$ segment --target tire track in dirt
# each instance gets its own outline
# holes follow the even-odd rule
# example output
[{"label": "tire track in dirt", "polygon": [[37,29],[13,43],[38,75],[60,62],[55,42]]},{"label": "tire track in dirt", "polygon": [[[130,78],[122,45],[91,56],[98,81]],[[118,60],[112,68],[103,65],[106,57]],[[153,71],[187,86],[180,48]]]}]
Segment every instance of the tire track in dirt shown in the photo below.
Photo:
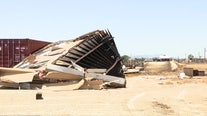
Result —
[{"label": "tire track in dirt", "polygon": [[143,92],[141,93],[140,93],[131,98],[127,103],[127,108],[128,106],[129,110],[136,110],[136,108],[134,104],[134,103],[138,98],[142,97],[147,93]]}]

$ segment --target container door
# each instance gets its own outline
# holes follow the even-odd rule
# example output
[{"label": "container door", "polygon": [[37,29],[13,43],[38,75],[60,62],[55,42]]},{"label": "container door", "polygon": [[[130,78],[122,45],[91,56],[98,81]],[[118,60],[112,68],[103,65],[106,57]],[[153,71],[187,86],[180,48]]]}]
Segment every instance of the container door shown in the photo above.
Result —
[{"label": "container door", "polygon": [[14,40],[14,55],[13,53],[14,59],[14,63],[13,64],[15,65],[21,61],[20,54],[20,49],[21,45],[20,47],[21,41],[19,39],[15,39],[17,40]]},{"label": "container door", "polygon": [[4,49],[3,45],[4,47],[4,42],[2,38],[0,41],[0,66],[3,67],[3,47]]},{"label": "container door", "polygon": [[1,39],[0,45],[1,43],[0,48],[0,55],[1,53],[0,59],[0,63],[1,67],[9,67],[10,66],[9,61],[9,57],[10,59],[9,54],[9,40],[3,39],[2,41]]}]

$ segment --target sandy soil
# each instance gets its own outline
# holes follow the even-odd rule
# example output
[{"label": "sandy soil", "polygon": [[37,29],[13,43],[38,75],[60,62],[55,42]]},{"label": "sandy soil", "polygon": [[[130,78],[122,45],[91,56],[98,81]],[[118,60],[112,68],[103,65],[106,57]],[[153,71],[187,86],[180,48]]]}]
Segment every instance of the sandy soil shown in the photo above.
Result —
[{"label": "sandy soil", "polygon": [[[160,76],[137,76],[132,78],[127,78],[127,88],[118,89],[98,90],[87,90],[65,91],[53,91],[31,90],[0,90],[0,109],[1,115],[124,115],[150,115],[148,116],[157,115],[174,115],[178,116],[195,115],[199,115],[203,116],[207,115],[207,92],[204,91],[207,90],[207,77],[196,77],[192,79],[186,79],[182,80],[175,78],[171,78]],[[35,98],[37,92],[42,92],[44,100],[36,100]]]},{"label": "sandy soil", "polygon": [[[0,115],[73,115],[82,115],[95,116],[99,115],[132,116],[142,115],[147,116],[158,116],[162,115],[177,116],[207,116],[207,76],[201,77],[194,77],[191,79],[178,79],[177,76],[157,75],[134,75],[127,79],[127,87],[125,88],[101,90],[85,90],[65,91],[21,90],[16,90],[0,89]],[[36,92],[42,92],[43,100],[36,100]]]}]

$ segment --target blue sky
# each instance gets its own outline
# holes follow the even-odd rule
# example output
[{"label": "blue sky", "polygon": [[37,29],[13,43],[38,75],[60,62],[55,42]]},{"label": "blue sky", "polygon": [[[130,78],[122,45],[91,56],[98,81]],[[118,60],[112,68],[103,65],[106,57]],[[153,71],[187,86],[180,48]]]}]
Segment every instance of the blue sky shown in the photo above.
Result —
[{"label": "blue sky", "polygon": [[193,54],[195,57],[202,56],[203,58],[204,48],[207,48],[207,0],[106,0],[102,1],[98,0],[0,0],[0,38],[28,38],[56,42],[54,41],[73,39],[81,35],[98,29],[102,30],[108,28],[114,37],[118,49],[121,55],[137,56],[142,55],[157,55],[165,54],[176,58],[179,57],[184,57],[189,54]]}]

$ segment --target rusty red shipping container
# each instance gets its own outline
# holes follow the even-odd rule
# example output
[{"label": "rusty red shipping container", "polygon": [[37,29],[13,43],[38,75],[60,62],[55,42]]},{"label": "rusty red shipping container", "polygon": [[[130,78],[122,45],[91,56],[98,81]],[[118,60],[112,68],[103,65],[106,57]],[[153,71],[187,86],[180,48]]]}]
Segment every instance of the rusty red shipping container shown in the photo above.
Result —
[{"label": "rusty red shipping container", "polygon": [[26,57],[32,53],[36,51],[50,43],[50,42],[34,40],[26,38],[22,39],[0,39],[0,66],[3,67],[11,67],[17,64],[23,60]]}]

